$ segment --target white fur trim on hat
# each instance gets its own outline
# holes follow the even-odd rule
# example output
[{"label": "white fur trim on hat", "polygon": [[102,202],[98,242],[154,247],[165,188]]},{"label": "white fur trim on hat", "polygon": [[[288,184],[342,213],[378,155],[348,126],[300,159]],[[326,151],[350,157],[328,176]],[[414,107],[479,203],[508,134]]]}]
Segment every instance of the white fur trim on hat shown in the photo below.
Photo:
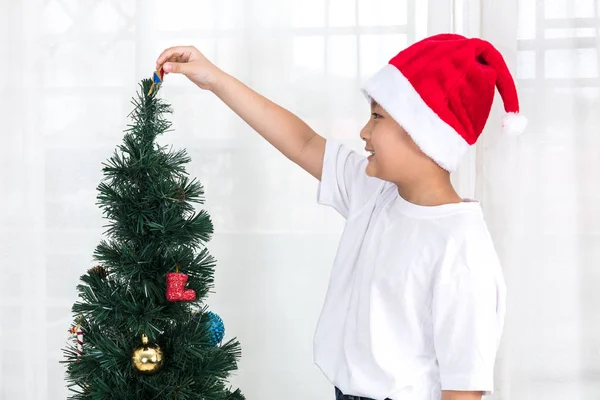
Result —
[{"label": "white fur trim on hat", "polygon": [[438,116],[425,102],[411,84],[395,66],[388,64],[363,84],[362,91],[368,99],[373,99],[385,109],[407,132],[422,151],[444,169],[451,172],[457,169],[463,156],[467,152],[469,145],[455,130]]}]

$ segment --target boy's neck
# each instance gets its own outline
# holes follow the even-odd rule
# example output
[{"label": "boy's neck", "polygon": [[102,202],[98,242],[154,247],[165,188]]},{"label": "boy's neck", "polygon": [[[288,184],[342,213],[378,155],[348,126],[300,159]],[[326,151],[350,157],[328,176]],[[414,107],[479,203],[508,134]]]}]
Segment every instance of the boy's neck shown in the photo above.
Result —
[{"label": "boy's neck", "polygon": [[416,205],[423,206],[437,206],[446,204],[459,203],[463,200],[456,192],[451,183],[448,175],[447,177],[428,179],[423,179],[407,184],[400,184],[396,183],[399,195],[405,200]]}]

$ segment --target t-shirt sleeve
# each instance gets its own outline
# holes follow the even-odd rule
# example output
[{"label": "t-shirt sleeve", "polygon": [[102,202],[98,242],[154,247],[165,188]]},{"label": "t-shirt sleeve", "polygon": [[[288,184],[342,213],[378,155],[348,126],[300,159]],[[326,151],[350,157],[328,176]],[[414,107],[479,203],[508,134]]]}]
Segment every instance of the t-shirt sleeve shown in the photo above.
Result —
[{"label": "t-shirt sleeve", "polygon": [[435,286],[432,307],[435,350],[439,365],[441,385],[442,390],[471,391],[481,391],[488,395],[493,392],[494,365],[503,326],[505,302],[505,289],[503,281],[487,270],[467,270],[444,282],[439,283]]},{"label": "t-shirt sleeve", "polygon": [[344,218],[348,218],[351,211],[364,204],[382,185],[383,181],[367,176],[366,171],[367,159],[346,146],[335,141],[327,140],[325,150],[321,180],[318,187],[317,200],[319,204],[330,206],[337,210]]}]

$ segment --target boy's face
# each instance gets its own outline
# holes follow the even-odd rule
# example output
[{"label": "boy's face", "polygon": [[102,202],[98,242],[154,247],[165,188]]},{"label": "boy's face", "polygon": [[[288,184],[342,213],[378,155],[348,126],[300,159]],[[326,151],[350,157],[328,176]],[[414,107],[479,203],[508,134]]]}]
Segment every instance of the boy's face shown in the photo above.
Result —
[{"label": "boy's face", "polygon": [[368,158],[368,164],[366,168],[367,175],[398,184],[408,182],[416,178],[425,167],[430,167],[432,160],[424,154],[400,125],[376,102],[371,102],[371,115],[369,120],[361,131],[360,137],[366,142],[365,149],[369,152],[373,152]]}]

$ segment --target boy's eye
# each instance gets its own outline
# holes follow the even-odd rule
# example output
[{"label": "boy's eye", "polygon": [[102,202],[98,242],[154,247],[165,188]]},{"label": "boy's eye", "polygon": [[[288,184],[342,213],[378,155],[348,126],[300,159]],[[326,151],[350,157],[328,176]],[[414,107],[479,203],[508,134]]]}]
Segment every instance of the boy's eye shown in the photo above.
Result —
[{"label": "boy's eye", "polygon": [[374,119],[378,119],[383,117],[380,114],[376,113],[371,113],[371,115]]}]

